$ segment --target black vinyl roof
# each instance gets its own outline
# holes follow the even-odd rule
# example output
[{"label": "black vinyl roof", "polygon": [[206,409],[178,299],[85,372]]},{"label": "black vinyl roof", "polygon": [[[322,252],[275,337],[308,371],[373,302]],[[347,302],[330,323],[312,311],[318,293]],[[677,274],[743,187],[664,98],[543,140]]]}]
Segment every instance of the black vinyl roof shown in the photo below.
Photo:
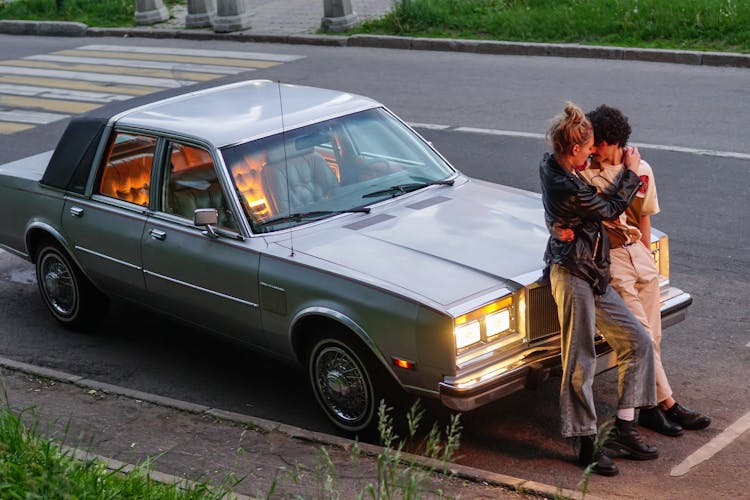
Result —
[{"label": "black vinyl roof", "polygon": [[109,118],[93,116],[80,116],[72,119],[59,141],[42,178],[40,182],[45,185],[84,194],[92,163],[103,132]]}]

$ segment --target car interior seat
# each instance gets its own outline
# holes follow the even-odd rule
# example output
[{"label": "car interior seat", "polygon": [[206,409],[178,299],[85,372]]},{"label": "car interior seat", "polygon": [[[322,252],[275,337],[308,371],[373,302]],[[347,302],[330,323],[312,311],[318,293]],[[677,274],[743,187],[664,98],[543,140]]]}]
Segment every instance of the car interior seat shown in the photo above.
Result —
[{"label": "car interior seat", "polygon": [[328,165],[324,158],[312,148],[296,150],[292,147],[287,147],[287,153],[285,159],[283,147],[279,146],[268,151],[268,162],[263,168],[261,175],[265,193],[272,213],[277,216],[296,212],[305,207],[321,200],[328,198],[339,185],[337,177]]}]

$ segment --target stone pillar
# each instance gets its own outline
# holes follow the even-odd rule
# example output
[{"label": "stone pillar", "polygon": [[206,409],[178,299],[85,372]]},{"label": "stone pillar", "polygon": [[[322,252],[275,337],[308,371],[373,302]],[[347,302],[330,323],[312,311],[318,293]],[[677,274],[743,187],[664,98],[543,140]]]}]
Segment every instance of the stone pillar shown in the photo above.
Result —
[{"label": "stone pillar", "polygon": [[323,31],[340,32],[349,30],[359,25],[359,19],[356,13],[352,11],[351,0],[323,0],[324,12],[324,16],[321,22],[321,27]]},{"label": "stone pillar", "polygon": [[250,16],[247,10],[247,4],[246,0],[217,0],[216,14],[211,21],[215,32],[228,32],[244,30],[250,28]]},{"label": "stone pillar", "polygon": [[212,26],[211,19],[216,13],[216,0],[188,0],[187,5],[187,15],[185,21],[186,28],[197,28]]},{"label": "stone pillar", "polygon": [[137,25],[148,25],[169,20],[169,13],[162,0],[136,0],[136,5],[135,20]]}]

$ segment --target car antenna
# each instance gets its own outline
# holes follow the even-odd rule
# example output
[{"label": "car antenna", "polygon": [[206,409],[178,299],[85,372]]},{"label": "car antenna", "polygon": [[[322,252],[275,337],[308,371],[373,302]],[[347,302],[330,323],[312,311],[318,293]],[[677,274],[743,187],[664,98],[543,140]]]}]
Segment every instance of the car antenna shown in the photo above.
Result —
[{"label": "car antenna", "polygon": [[[284,118],[283,101],[281,91],[281,85],[279,80],[277,80],[277,84],[279,103],[281,123],[282,133],[282,144],[287,193],[288,211],[291,215],[291,203],[289,179],[286,146],[286,136]],[[290,257],[294,257],[293,230],[293,226],[289,231],[290,239]]]}]

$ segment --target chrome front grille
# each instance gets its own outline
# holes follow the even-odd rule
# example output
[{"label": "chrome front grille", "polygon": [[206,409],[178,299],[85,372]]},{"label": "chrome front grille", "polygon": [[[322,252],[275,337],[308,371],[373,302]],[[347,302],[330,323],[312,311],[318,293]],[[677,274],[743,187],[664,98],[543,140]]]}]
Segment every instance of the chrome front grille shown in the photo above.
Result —
[{"label": "chrome front grille", "polygon": [[552,295],[549,283],[546,283],[539,286],[535,286],[527,289],[527,321],[528,326],[527,331],[528,341],[534,341],[558,333],[560,328],[558,318],[556,304]]}]

